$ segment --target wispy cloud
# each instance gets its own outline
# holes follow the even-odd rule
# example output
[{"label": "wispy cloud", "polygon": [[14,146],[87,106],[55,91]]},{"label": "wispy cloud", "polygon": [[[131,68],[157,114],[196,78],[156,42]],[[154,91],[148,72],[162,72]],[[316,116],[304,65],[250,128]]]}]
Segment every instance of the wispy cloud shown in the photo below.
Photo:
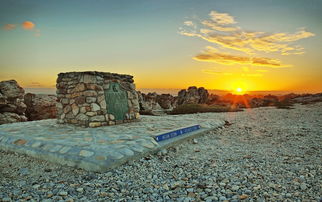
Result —
[{"label": "wispy cloud", "polygon": [[11,30],[15,29],[16,25],[12,24],[7,24],[3,26],[3,29],[6,30]]},{"label": "wispy cloud", "polygon": [[211,62],[228,65],[238,64],[245,65],[246,65],[266,66],[276,68],[289,67],[292,65],[288,65],[282,64],[279,60],[270,58],[262,57],[253,57],[236,55],[232,55],[228,53],[224,53],[220,52],[216,49],[211,47],[207,47],[207,48],[204,52],[199,54],[192,58],[199,61]]},{"label": "wispy cloud", "polygon": [[234,24],[236,23],[233,16],[232,16],[227,13],[220,13],[216,11],[211,11],[209,14],[210,18],[211,16],[212,21],[213,21],[221,25]]},{"label": "wispy cloud", "polygon": [[304,53],[304,49],[298,45],[294,45],[294,42],[303,39],[314,36],[315,34],[306,30],[303,28],[298,29],[295,33],[285,33],[281,32],[275,33],[270,33],[259,31],[247,31],[236,25],[238,24],[234,17],[227,13],[222,13],[215,11],[211,11],[209,14],[209,19],[204,20],[200,20],[196,22],[190,21],[186,21],[184,28],[180,28],[180,34],[192,37],[198,37],[207,41],[224,50],[233,51],[238,51],[244,54],[250,55],[252,56],[242,56],[218,52],[215,52],[207,50],[202,53],[195,56],[194,59],[202,61],[213,62],[224,64],[245,64],[265,66],[276,67],[284,67],[290,65],[282,65],[278,59],[267,58],[262,56],[256,57],[256,55],[266,53],[276,53],[282,55],[298,55]]},{"label": "wispy cloud", "polygon": [[218,75],[228,76],[233,75],[233,73],[227,72],[221,72],[210,69],[203,69],[202,72],[207,74]]},{"label": "wispy cloud", "polygon": [[258,72],[263,72],[261,73],[268,72],[268,70],[260,69],[256,70]]},{"label": "wispy cloud", "polygon": [[37,82],[32,82],[27,86],[34,87],[40,87],[43,85],[41,83]]},{"label": "wispy cloud", "polygon": [[262,77],[263,75],[264,74],[256,73],[248,73],[246,74],[241,74],[242,77]]}]

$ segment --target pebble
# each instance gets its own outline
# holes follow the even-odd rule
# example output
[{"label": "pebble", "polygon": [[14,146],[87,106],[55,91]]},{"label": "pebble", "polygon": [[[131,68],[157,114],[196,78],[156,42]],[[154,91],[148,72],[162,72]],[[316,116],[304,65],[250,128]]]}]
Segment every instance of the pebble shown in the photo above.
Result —
[{"label": "pebble", "polygon": [[63,196],[67,196],[69,194],[65,191],[62,191],[58,193],[60,194],[58,195]]},{"label": "pebble", "polygon": [[[53,201],[87,201],[91,200],[96,201],[107,199],[113,201],[239,201],[317,201],[322,194],[319,185],[322,179],[319,157],[322,153],[320,148],[322,125],[320,117],[322,113],[322,103],[311,105],[298,105],[296,109],[288,110],[277,109],[269,107],[252,109],[244,112],[215,114],[216,119],[227,119],[232,125],[213,131],[198,137],[198,145],[193,145],[191,141],[187,141],[168,149],[166,155],[150,155],[102,173],[97,173],[55,164],[14,153],[0,151],[1,178],[0,187],[0,200],[17,201],[23,200],[36,201],[42,201],[46,198]],[[208,118],[213,116],[211,113],[196,114],[202,118]],[[112,155],[108,155],[107,160],[113,161]],[[300,157],[302,161],[294,161],[295,157]],[[193,152],[196,147],[200,148],[200,152]],[[167,116],[163,116],[162,121],[168,121]],[[23,168],[27,169],[26,176],[24,174]],[[84,146],[83,150],[91,151]],[[248,155],[252,158],[243,158]],[[94,157],[101,154],[96,153]]]},{"label": "pebble", "polygon": [[306,190],[307,189],[307,185],[303,183],[300,185],[300,189],[302,190]]},{"label": "pebble", "polygon": [[79,192],[83,192],[84,190],[84,188],[77,188],[76,191]]}]

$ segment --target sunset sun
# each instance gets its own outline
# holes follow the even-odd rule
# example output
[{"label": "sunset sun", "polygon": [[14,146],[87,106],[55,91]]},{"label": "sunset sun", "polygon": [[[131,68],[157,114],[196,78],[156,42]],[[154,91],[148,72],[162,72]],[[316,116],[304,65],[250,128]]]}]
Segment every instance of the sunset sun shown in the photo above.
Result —
[{"label": "sunset sun", "polygon": [[244,94],[244,90],[240,87],[238,87],[236,88],[234,93],[239,95]]}]

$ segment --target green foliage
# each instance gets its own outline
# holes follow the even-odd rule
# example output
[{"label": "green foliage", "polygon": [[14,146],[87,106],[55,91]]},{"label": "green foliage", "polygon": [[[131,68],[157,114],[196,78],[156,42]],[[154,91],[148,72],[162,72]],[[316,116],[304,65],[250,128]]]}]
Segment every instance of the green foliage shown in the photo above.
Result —
[{"label": "green foliage", "polygon": [[174,109],[168,114],[170,114],[174,115],[175,114],[188,114],[197,113],[214,112],[227,112],[238,111],[242,111],[239,109],[231,109],[233,108],[218,105],[214,105],[198,104],[182,104],[184,105],[180,105]]}]

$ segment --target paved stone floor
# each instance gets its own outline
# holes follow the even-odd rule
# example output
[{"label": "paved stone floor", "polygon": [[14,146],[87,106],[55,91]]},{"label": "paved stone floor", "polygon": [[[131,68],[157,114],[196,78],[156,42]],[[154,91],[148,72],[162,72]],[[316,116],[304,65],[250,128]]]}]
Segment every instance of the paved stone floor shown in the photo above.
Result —
[{"label": "paved stone floor", "polygon": [[[18,123],[0,125],[0,149],[23,153],[35,157],[66,165],[78,167],[88,170],[97,171],[103,171],[117,166],[131,159],[140,157],[148,153],[160,150],[161,147],[168,146],[165,144],[160,144],[155,141],[153,135],[173,130],[195,124],[201,125],[201,130],[195,132],[200,132],[222,126],[225,122],[216,118],[216,113],[205,113],[203,114],[164,116],[142,116],[140,121],[136,122],[112,126],[108,126],[96,128],[84,128],[71,125],[65,125],[57,124],[55,119]],[[167,144],[171,144],[175,142],[175,137],[173,141],[167,142]],[[190,135],[189,133],[184,135]]]}]

